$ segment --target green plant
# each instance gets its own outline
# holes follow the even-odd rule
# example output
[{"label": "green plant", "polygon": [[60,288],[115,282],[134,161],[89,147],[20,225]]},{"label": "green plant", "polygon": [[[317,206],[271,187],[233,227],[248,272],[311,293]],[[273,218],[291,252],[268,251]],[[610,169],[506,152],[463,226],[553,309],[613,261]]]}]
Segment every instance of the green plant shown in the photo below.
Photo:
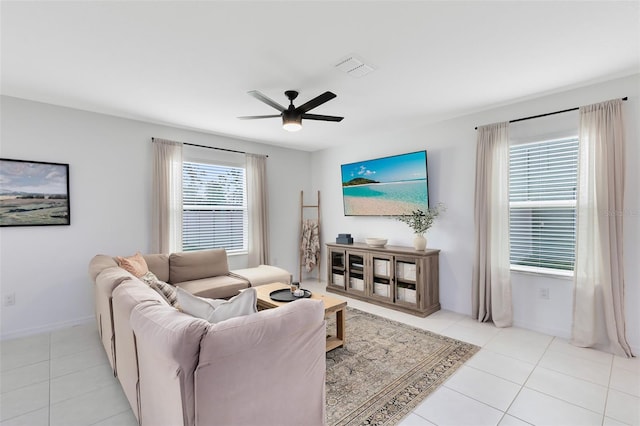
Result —
[{"label": "green plant", "polygon": [[394,216],[395,219],[406,224],[417,234],[424,234],[433,224],[434,220],[440,213],[444,212],[446,208],[443,203],[438,203],[435,207],[429,208],[425,211],[419,209],[411,212],[411,214]]}]

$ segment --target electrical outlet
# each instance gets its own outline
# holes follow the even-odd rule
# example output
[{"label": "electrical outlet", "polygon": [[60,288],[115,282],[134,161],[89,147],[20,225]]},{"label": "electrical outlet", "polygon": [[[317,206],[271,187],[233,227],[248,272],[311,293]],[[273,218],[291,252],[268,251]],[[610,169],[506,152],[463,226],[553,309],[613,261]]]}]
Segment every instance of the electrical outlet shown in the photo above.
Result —
[{"label": "electrical outlet", "polygon": [[3,296],[3,305],[6,306],[10,306],[15,305],[16,300],[15,297],[15,293],[11,293]]},{"label": "electrical outlet", "polygon": [[545,300],[549,300],[550,298],[549,288],[540,288],[540,298]]}]

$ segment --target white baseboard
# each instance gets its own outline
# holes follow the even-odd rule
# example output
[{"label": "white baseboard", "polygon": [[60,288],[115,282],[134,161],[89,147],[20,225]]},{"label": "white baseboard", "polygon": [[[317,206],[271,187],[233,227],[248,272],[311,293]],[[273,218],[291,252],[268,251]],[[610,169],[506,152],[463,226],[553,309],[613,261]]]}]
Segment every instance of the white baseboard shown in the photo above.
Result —
[{"label": "white baseboard", "polygon": [[[523,322],[514,321],[513,325],[517,327],[534,331],[542,333],[547,335],[554,336],[567,340],[571,340],[571,331],[559,329],[541,327],[537,327],[527,323]],[[640,346],[630,344],[631,351],[636,357],[640,356]]]},{"label": "white baseboard", "polygon": [[75,326],[79,325],[83,325],[91,322],[95,322],[95,316],[90,316],[73,320],[65,321],[57,323],[53,323],[37,327],[27,328],[5,333],[0,336],[0,341],[6,340],[26,337],[38,334],[50,332]]},{"label": "white baseboard", "polygon": [[514,321],[513,326],[541,333],[552,336],[559,337],[563,339],[570,339],[570,330],[565,330],[557,328],[549,327],[541,327],[541,326],[520,321]]}]

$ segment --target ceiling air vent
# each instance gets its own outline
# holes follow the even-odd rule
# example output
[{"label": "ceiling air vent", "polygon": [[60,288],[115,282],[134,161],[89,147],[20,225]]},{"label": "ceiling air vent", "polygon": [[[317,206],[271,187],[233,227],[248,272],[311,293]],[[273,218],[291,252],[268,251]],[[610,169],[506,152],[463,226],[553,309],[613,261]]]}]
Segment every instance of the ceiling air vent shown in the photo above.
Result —
[{"label": "ceiling air vent", "polygon": [[360,59],[352,55],[342,60],[334,66],[337,68],[337,69],[353,77],[362,77],[376,70],[371,66],[366,64]]}]

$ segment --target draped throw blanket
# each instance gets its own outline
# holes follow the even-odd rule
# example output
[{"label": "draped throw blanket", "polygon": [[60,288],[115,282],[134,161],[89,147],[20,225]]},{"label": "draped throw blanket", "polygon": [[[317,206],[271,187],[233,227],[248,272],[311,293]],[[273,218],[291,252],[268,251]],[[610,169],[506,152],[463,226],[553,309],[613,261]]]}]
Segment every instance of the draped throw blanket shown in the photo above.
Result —
[{"label": "draped throw blanket", "polygon": [[312,271],[315,267],[317,265],[320,253],[319,229],[317,220],[309,219],[305,219],[302,224],[301,250],[303,262],[306,272]]}]

